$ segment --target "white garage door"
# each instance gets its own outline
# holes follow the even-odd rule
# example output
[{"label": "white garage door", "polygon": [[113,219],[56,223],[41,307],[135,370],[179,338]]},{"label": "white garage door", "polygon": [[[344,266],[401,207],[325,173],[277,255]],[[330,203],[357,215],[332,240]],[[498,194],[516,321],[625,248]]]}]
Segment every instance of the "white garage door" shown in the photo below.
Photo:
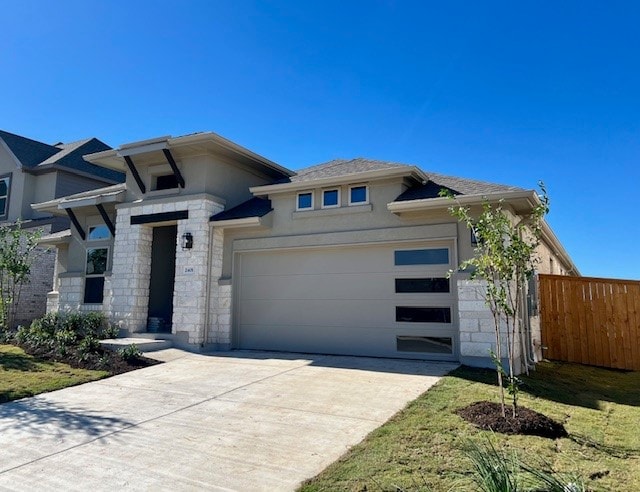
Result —
[{"label": "white garage door", "polygon": [[241,253],[236,256],[234,330],[234,345],[239,348],[317,353],[455,360],[457,349],[457,328],[454,298],[446,273],[455,263],[453,244],[449,242],[420,243],[395,244],[284,250]]}]

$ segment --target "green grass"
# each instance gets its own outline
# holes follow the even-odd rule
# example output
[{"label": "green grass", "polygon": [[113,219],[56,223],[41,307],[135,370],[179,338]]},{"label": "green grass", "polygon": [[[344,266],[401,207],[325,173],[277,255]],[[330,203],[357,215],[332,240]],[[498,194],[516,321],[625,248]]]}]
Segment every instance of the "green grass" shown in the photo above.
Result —
[{"label": "green grass", "polygon": [[520,403],[563,423],[571,436],[557,441],[531,436],[507,436],[478,430],[454,414],[455,410],[476,401],[485,400],[497,401],[494,372],[461,367],[440,381],[435,387],[411,403],[406,408],[318,476],[300,487],[304,491],[439,491],[478,490],[472,479],[472,465],[462,449],[470,440],[483,443],[488,437],[498,450],[514,453],[525,463],[559,472],[579,474],[591,490],[640,490],[640,372],[624,372],[570,364],[544,362],[525,381]]},{"label": "green grass", "polygon": [[103,378],[109,374],[105,371],[97,371],[71,368],[69,365],[62,363],[43,361],[26,354],[20,347],[0,344],[0,403],[59,389]]}]

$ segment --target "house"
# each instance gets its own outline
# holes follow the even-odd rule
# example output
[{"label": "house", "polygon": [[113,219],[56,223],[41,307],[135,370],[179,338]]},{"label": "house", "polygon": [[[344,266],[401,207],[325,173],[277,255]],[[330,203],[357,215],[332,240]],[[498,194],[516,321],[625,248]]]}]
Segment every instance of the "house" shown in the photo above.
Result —
[{"label": "house", "polygon": [[[120,172],[90,164],[81,157],[85,154],[103,151],[111,148],[98,139],[92,138],[66,144],[62,143],[50,145],[0,130],[0,224],[13,224],[20,218],[23,228],[38,228],[48,235],[69,228],[69,217],[56,217],[49,213],[33,210],[30,205],[35,202],[45,201],[123,181],[124,175]],[[52,290],[56,250],[41,248],[36,251],[37,259],[33,265],[29,283],[24,285],[17,308],[15,321],[23,324],[45,313],[47,293]]]},{"label": "house", "polygon": [[[199,133],[175,138],[165,137],[132,143],[84,156],[88,162],[126,173],[126,183],[47,201],[32,206],[37,212],[64,215],[71,211],[77,219],[71,234],[48,237],[46,242],[58,246],[58,279],[51,297],[50,310],[102,310],[118,323],[125,335],[148,333],[194,349],[252,349],[371,356],[457,360],[478,365],[486,364],[493,331],[489,312],[464,271],[447,278],[447,272],[475,253],[470,231],[450,216],[448,199],[438,196],[443,186],[458,194],[458,201],[479,206],[483,199],[504,199],[514,217],[525,214],[539,201],[535,191],[426,172],[415,166],[364,159],[336,160],[294,172],[213,133]],[[544,224],[541,271],[553,263],[559,272],[577,273],[575,266],[549,227]]]}]

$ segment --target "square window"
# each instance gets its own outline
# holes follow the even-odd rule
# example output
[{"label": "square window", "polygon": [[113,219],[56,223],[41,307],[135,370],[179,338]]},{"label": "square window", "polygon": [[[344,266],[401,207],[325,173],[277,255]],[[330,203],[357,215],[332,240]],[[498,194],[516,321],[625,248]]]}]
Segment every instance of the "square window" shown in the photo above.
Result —
[{"label": "square window", "polygon": [[368,186],[354,186],[350,188],[349,195],[349,205],[353,205],[364,204],[368,203]]},{"label": "square window", "polygon": [[330,190],[323,190],[323,197],[322,208],[340,207],[340,202],[339,189],[334,189]]},{"label": "square window", "polygon": [[97,240],[101,240],[110,238],[110,233],[108,227],[105,225],[101,225],[97,226],[89,226],[89,233],[86,239],[90,241]]},{"label": "square window", "polygon": [[309,210],[313,209],[313,192],[305,192],[297,194],[297,210]]}]

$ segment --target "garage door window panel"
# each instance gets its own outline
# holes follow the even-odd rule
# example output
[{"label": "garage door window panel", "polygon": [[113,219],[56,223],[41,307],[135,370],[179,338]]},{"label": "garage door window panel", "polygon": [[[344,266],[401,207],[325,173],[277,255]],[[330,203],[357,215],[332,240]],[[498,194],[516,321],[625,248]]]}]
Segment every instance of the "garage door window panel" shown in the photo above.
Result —
[{"label": "garage door window panel", "polygon": [[450,293],[450,284],[449,279],[445,278],[395,278],[395,293]]},{"label": "garage door window panel", "polygon": [[406,306],[396,306],[396,321],[399,322],[422,323],[451,323],[451,307],[428,307]]},{"label": "garage door window panel", "polygon": [[394,253],[394,265],[399,266],[426,265],[448,265],[450,261],[449,248],[425,248],[423,249],[418,249],[396,250]]},{"label": "garage door window panel", "polygon": [[433,353],[432,354],[453,354],[453,339],[449,337],[421,336],[414,336],[408,335],[406,336],[396,336],[396,349],[400,352]]}]

